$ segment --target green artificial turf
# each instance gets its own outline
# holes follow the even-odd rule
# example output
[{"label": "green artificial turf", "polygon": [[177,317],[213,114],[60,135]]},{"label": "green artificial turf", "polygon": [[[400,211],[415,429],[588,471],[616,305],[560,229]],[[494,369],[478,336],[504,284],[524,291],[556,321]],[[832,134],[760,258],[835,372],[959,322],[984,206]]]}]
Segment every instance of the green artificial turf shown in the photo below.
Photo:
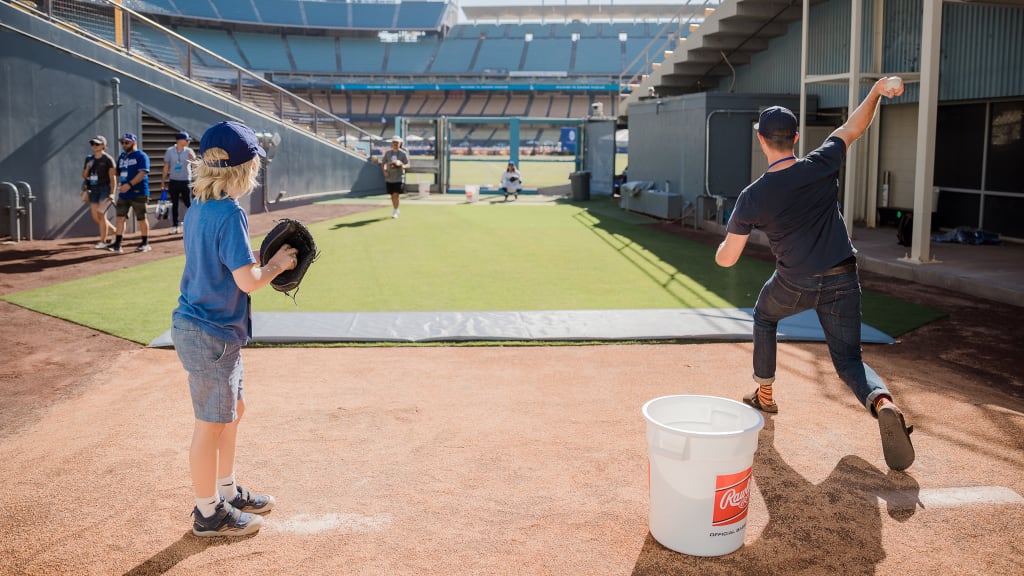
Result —
[{"label": "green artificial turf", "polygon": [[[771,274],[771,264],[747,258],[727,270],[714,265],[712,248],[672,236],[647,226],[648,218],[621,211],[609,202],[595,201],[577,204],[538,205],[491,203],[443,205],[403,204],[401,218],[392,220],[389,208],[381,208],[310,226],[322,253],[305,278],[296,302],[268,288],[253,294],[253,311],[480,311],[752,307],[762,283]],[[10,302],[143,344],[150,342],[169,328],[184,260],[181,256],[3,297]],[[899,335],[942,316],[938,311],[878,294],[865,293],[863,321],[891,335]]]}]

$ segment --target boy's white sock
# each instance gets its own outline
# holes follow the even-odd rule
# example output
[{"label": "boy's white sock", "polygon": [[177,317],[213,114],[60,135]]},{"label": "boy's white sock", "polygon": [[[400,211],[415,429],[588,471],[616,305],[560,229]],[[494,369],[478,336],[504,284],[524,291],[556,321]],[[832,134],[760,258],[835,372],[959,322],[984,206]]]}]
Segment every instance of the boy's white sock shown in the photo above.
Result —
[{"label": "boy's white sock", "polygon": [[227,501],[230,502],[235,496],[237,492],[234,474],[233,472],[231,475],[217,480],[218,494]]},{"label": "boy's white sock", "polygon": [[205,518],[209,518],[214,514],[216,507],[220,500],[220,496],[216,494],[208,497],[195,498],[195,502],[200,514]]}]

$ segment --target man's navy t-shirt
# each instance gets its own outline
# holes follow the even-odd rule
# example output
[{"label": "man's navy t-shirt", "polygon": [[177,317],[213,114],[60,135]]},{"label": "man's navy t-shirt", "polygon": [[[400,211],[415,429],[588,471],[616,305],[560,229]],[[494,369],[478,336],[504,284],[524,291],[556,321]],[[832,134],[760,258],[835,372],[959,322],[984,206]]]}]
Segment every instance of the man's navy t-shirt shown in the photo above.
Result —
[{"label": "man's navy t-shirt", "polygon": [[768,238],[771,249],[776,258],[776,269],[784,276],[795,277],[821,273],[851,256],[854,250],[838,207],[838,174],[846,152],[845,142],[837,137],[829,137],[820,147],[788,168],[774,172],[767,172],[744,189],[739,196],[727,226],[727,232],[739,235],[749,235],[754,228],[762,230]]}]

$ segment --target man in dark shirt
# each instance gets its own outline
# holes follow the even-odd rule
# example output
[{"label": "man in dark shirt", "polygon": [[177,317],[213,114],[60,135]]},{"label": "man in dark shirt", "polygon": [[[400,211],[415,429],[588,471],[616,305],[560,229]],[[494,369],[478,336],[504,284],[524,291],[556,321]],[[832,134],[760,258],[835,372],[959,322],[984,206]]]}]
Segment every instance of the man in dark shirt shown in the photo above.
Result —
[{"label": "man in dark shirt", "polygon": [[893,470],[905,470],[913,463],[915,455],[904,417],[881,378],[862,362],[861,337],[861,293],[854,249],[837,203],[838,175],[847,150],[873,122],[882,95],[891,98],[903,94],[902,81],[897,77],[881,78],[846,122],[832,133],[821,146],[800,160],[792,154],[798,137],[796,117],[790,110],[776,106],[763,110],[756,125],[760,146],[770,165],[765,173],[741,192],[727,226],[727,236],[716,251],[716,262],[725,268],[736,264],[754,228],[764,231],[776,260],[776,270],[762,288],[754,309],[753,377],[759,388],[742,399],[753,407],[772,414],[779,410],[771,394],[776,371],[777,327],[779,320],[811,308],[817,312],[836,371],[860,401],[878,420],[886,464]]}]

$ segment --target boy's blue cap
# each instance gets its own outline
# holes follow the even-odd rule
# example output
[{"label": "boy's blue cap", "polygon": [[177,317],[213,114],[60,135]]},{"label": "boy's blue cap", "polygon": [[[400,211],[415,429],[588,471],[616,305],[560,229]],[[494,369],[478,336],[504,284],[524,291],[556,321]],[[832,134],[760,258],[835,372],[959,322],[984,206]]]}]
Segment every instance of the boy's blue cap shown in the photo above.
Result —
[{"label": "boy's blue cap", "polygon": [[787,108],[779,106],[772,106],[764,110],[760,113],[759,120],[754,127],[761,135],[767,138],[776,137],[787,137],[794,136],[797,132],[798,123],[795,115]]},{"label": "boy's blue cap", "polygon": [[138,139],[136,135],[132,133],[126,133],[120,138],[121,142],[129,141],[132,142],[138,142]]},{"label": "boy's blue cap", "polygon": [[178,140],[183,140],[190,141],[190,137],[188,133],[183,131],[177,133],[175,139]]},{"label": "boy's blue cap", "polygon": [[266,153],[260,145],[254,132],[243,124],[233,121],[223,121],[212,126],[205,132],[200,141],[200,156],[212,148],[220,148],[227,152],[229,157],[227,160],[207,161],[207,165],[215,167],[229,167],[241,165],[249,161],[256,156],[265,157]]}]

